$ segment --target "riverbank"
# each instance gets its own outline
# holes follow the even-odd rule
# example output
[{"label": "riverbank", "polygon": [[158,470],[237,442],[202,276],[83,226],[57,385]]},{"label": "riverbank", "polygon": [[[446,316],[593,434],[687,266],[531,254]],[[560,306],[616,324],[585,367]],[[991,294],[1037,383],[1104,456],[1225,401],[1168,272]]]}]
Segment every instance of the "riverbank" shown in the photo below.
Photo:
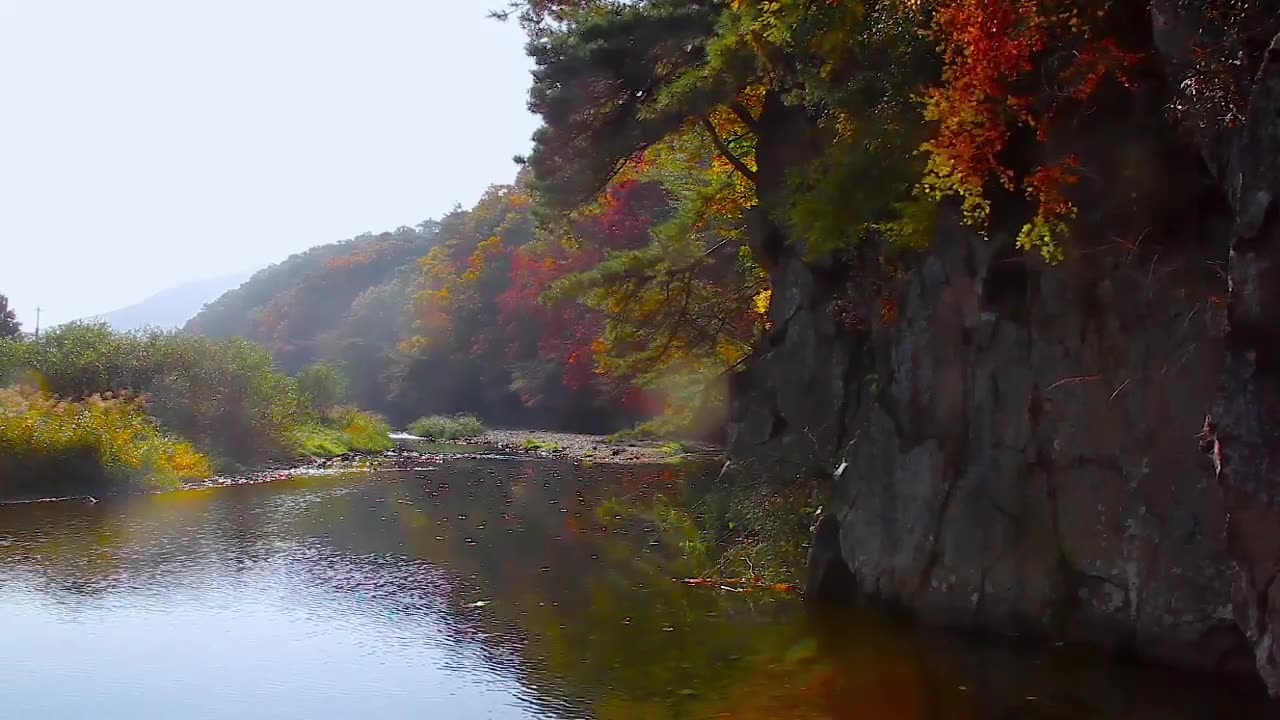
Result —
[{"label": "riverbank", "polygon": [[476,442],[511,452],[557,457],[589,463],[634,465],[680,462],[713,458],[723,453],[723,449],[712,444],[656,440],[615,440],[608,436],[528,430],[489,430]]},{"label": "riverbank", "polygon": [[[590,465],[637,465],[670,464],[715,459],[724,451],[713,444],[647,440],[616,440],[607,436],[528,430],[492,430],[476,438],[440,443],[403,433],[393,433],[390,437],[398,447],[384,452],[349,452],[337,456],[271,463],[248,471],[185,482],[173,489],[192,489],[275,482],[304,476],[363,471],[418,469],[433,470],[446,458],[486,456],[490,457],[507,456],[515,458],[552,458]],[[113,490],[95,488],[96,492],[43,497],[24,495],[0,498],[0,506],[50,502],[96,500],[109,495],[146,493],[143,489],[118,488]]]}]

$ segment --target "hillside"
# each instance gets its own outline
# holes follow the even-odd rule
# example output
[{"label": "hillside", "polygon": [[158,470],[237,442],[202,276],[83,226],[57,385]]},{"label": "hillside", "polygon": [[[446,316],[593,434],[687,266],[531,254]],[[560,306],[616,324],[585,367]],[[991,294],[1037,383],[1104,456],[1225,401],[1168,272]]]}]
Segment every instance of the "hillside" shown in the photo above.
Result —
[{"label": "hillside", "polygon": [[387,396],[381,377],[399,337],[398,328],[418,260],[433,247],[438,230],[436,223],[427,221],[414,228],[403,227],[376,235],[369,233],[344,241],[318,246],[254,273],[243,285],[224,294],[185,324],[185,332],[220,339],[239,337],[263,344],[283,370],[292,373],[313,362],[328,361],[361,367],[354,390],[359,400],[367,396],[371,405],[382,405]]},{"label": "hillside", "polygon": [[228,291],[237,287],[249,278],[249,273],[243,272],[229,275],[192,281],[159,292],[137,303],[84,320],[104,322],[117,331],[127,331],[150,327],[165,329],[175,329],[181,327],[201,311],[203,307]]}]

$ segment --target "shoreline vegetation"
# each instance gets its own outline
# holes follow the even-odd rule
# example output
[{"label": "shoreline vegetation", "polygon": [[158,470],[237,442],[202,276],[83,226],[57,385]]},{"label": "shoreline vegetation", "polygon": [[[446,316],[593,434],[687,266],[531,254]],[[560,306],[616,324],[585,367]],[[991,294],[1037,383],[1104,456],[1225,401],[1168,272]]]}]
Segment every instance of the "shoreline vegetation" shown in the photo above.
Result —
[{"label": "shoreline vegetation", "polygon": [[333,368],[308,368],[292,378],[280,372],[266,351],[242,339],[218,341],[161,331],[116,333],[104,325],[74,323],[56,328],[37,338],[0,339],[0,498],[16,499],[173,488],[188,482],[276,463],[393,449],[388,422],[378,416],[344,404],[345,382]]}]

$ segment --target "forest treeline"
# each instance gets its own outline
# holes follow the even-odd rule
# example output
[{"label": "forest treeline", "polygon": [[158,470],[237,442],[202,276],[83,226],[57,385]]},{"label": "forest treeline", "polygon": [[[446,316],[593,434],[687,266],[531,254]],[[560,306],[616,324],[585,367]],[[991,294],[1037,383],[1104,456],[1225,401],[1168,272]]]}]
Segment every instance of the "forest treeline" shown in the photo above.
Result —
[{"label": "forest treeline", "polygon": [[[512,184],[492,186],[475,206],[417,226],[316,248],[265,270],[210,305],[186,326],[185,332],[220,339],[238,336],[262,345],[286,373],[320,361],[340,367],[351,382],[353,400],[403,424],[421,415],[472,412],[495,424],[610,433],[656,417],[669,418],[674,429],[689,429],[699,410],[722,406],[723,371],[743,358],[762,327],[768,292],[760,272],[744,255],[681,258],[655,249],[652,235],[678,219],[670,194],[657,181],[637,179],[614,182],[592,206],[555,225],[541,225],[527,171]],[[643,277],[655,261],[704,265],[659,289],[647,287]],[[633,288],[623,293],[615,290],[621,274],[634,275]],[[717,421],[711,417],[698,429],[714,431]]]}]

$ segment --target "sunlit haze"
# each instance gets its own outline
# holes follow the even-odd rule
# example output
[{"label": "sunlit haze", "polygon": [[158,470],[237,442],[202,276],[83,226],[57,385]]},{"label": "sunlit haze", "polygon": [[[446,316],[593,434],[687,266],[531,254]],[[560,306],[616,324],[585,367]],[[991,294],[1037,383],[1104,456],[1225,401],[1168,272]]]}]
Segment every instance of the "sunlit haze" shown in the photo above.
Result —
[{"label": "sunlit haze", "polygon": [[134,0],[0,0],[0,190],[0,287],[29,329],[40,305],[45,325],[106,312],[185,281],[259,268],[312,246],[437,217],[459,202],[469,207],[488,184],[513,179],[512,156],[526,152],[536,123],[525,107],[530,64],[519,27],[485,17],[502,0],[212,1]]}]

